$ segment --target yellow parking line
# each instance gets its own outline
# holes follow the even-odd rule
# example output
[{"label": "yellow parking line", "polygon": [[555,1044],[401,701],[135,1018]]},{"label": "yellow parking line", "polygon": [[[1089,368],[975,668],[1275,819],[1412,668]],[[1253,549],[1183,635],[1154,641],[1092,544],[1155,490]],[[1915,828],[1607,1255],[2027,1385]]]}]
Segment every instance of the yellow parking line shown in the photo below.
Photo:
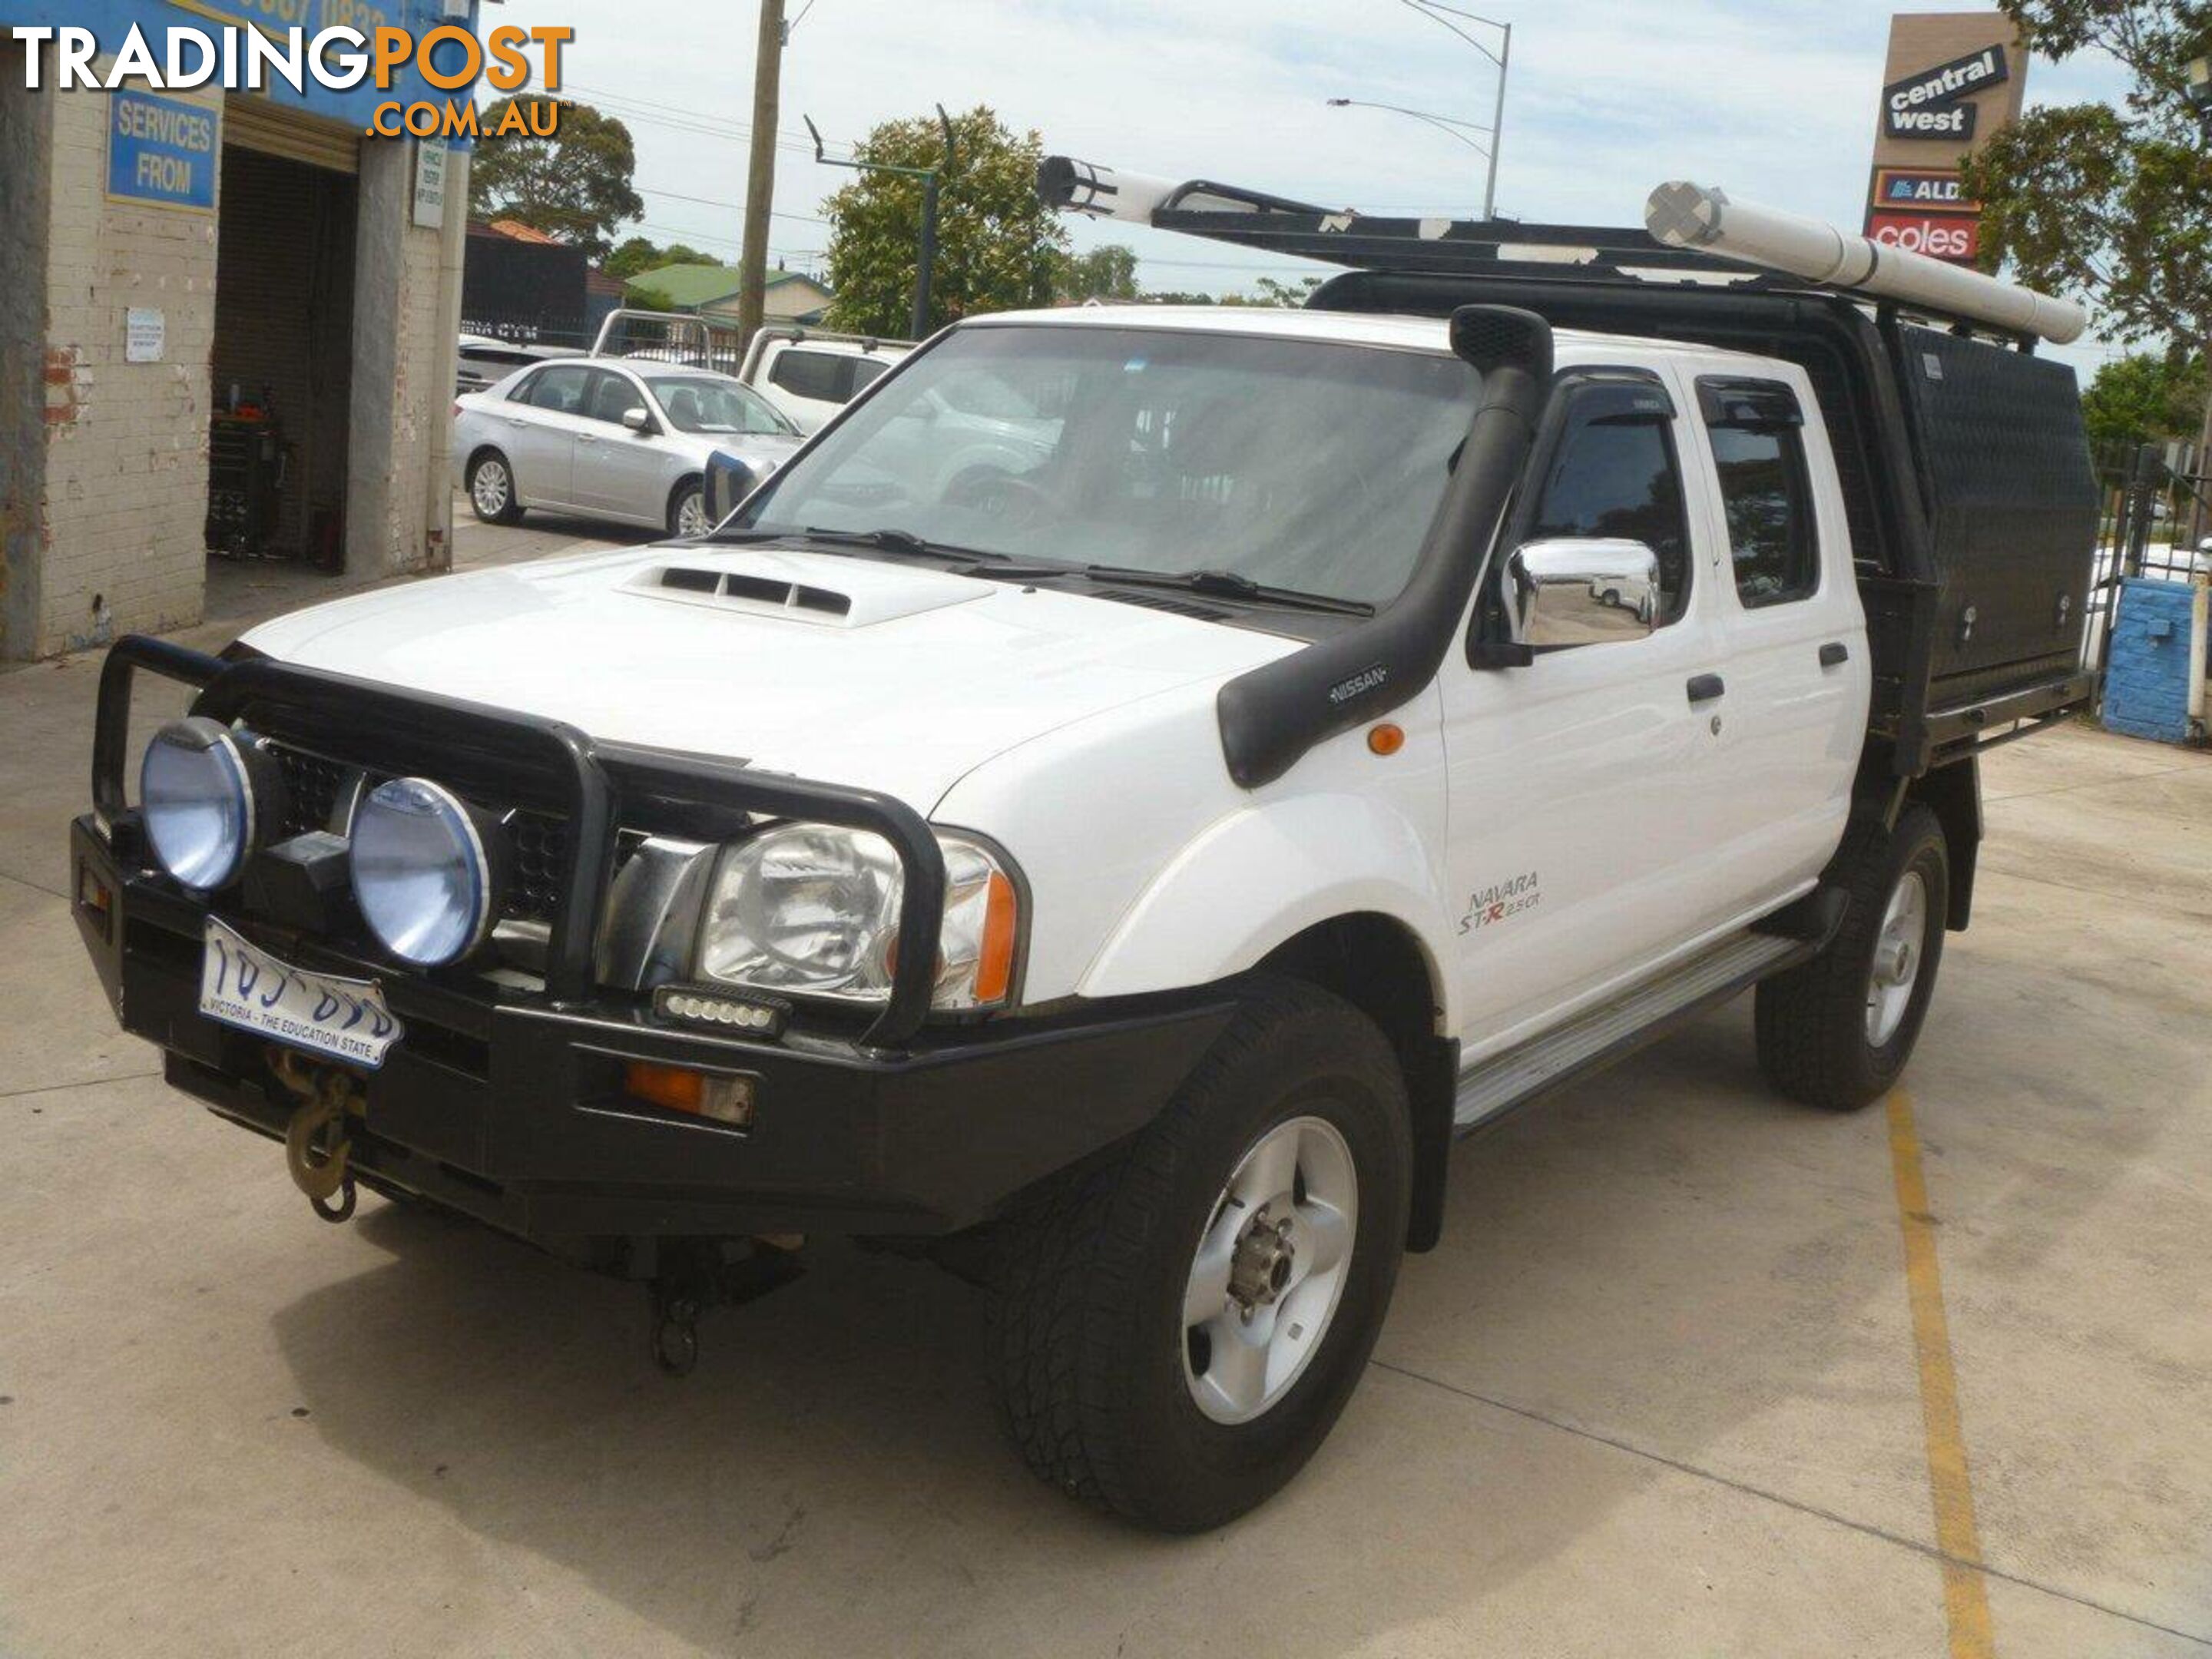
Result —
[{"label": "yellow parking line", "polygon": [[1928,1463],[1952,1659],[1994,1659],[1995,1647],[1977,1531],[1975,1512],[1931,1213],[1911,1102],[1901,1089],[1887,1099],[1888,1129],[1917,1361]]}]

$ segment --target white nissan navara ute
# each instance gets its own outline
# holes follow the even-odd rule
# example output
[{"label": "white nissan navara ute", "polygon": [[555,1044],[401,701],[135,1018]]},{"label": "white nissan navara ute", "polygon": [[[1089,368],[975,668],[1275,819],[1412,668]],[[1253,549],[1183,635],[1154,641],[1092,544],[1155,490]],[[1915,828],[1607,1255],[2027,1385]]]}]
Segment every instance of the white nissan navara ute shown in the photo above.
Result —
[{"label": "white nissan navara ute", "polygon": [[[1243,1513],[1291,1478],[1346,1404],[1384,1319],[1402,1252],[1437,1245],[1453,1140],[1755,985],[1758,1056],[1781,1094],[1821,1109],[1863,1107],[1899,1078],[1923,1026],[1947,931],[1967,924],[1978,834],[1978,750],[2081,704],[2079,643],[2097,507],[2072,378],[1960,299],[1923,305],[1771,272],[1665,234],[1594,232],[1581,263],[1447,248],[1430,231],[1206,190],[1158,218],[1319,240],[1353,270],[1304,310],[1094,308],[975,319],[919,349],[702,539],[489,570],[336,601],[256,628],[219,658],[134,637],[108,659],[94,747],[94,811],[72,827],[76,915],[122,1024],[161,1047],[173,1086],[274,1141],[319,1212],[343,1220],[358,1189],[453,1210],[652,1290],[656,1357],[686,1369],[700,1311],[789,1277],[811,1235],[850,1235],[935,1256],[987,1287],[990,1370],[1020,1453],[1048,1482],[1151,1527],[1198,1530]],[[130,696],[137,670],[198,688],[191,714],[154,731],[132,776]],[[942,411],[1011,410],[1018,446]]]}]

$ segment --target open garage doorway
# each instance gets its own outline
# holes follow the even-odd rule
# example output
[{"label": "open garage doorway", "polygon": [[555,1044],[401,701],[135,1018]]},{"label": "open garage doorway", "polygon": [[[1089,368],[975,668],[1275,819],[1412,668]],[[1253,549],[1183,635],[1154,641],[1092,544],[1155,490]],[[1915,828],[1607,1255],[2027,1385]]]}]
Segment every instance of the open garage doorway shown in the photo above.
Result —
[{"label": "open garage doorway", "polygon": [[281,562],[295,568],[339,572],[344,562],[358,190],[355,174],[231,143],[224,149],[219,213],[219,253],[211,385],[207,546],[216,561]]}]

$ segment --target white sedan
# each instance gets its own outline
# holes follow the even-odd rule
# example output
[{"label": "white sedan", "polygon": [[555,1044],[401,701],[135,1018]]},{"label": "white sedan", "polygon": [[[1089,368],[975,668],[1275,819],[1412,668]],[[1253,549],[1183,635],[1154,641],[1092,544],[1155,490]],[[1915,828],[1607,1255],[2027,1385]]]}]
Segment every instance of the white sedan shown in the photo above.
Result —
[{"label": "white sedan", "polygon": [[676,365],[631,365],[606,359],[586,359],[533,366],[455,404],[455,453],[459,481],[480,520],[511,526],[529,509],[548,509],[694,538],[712,530],[702,485],[709,457],[719,452],[743,464],[756,485],[774,472],[804,441],[795,424],[760,396],[729,375]]}]

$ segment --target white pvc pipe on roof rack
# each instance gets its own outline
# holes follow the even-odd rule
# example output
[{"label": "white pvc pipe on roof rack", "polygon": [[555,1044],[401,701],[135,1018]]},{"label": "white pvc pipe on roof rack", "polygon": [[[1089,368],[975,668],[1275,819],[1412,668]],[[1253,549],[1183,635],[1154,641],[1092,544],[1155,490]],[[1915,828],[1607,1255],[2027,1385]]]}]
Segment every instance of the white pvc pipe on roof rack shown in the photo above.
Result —
[{"label": "white pvc pipe on roof rack", "polygon": [[1701,249],[1803,279],[1915,307],[2016,336],[2033,336],[2059,344],[2071,343],[2087,330],[2088,317],[2082,307],[1916,253],[1844,232],[1823,222],[1732,198],[1722,191],[1674,180],[1654,190],[1646,206],[1646,228],[1656,239],[1673,247]]}]

